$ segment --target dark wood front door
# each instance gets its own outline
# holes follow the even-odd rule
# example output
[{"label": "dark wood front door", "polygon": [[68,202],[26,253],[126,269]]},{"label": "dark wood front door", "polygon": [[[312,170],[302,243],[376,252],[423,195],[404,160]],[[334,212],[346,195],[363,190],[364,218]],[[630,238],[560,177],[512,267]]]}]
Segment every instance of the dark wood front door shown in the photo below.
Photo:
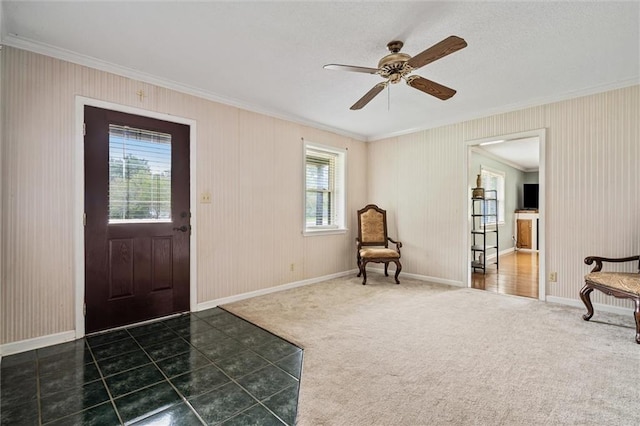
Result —
[{"label": "dark wood front door", "polygon": [[85,274],[86,332],[88,333],[155,318],[189,310],[189,250],[190,228],[189,181],[189,126],[87,106],[85,111]]}]

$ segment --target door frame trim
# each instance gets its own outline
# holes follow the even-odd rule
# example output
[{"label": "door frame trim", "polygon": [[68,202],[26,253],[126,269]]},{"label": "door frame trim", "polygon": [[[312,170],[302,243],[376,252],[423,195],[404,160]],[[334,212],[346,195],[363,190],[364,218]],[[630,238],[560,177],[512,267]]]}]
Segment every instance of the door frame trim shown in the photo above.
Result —
[{"label": "door frame trim", "polygon": [[197,204],[196,185],[196,120],[115,103],[76,95],[75,100],[75,131],[74,166],[73,228],[75,300],[75,339],[85,337],[84,299],[85,301],[85,252],[83,215],[84,217],[84,136],[83,132],[84,114],[84,106],[90,106],[187,125],[190,127],[190,159],[189,194],[191,217],[190,255],[190,287],[190,312],[197,311],[197,225],[196,208]]},{"label": "door frame trim", "polygon": [[465,146],[466,150],[464,157],[464,168],[463,173],[466,190],[464,196],[464,204],[465,208],[463,210],[465,226],[463,226],[464,232],[463,239],[466,243],[465,248],[467,255],[463,257],[466,258],[464,274],[466,278],[466,283],[465,287],[471,287],[472,271],[470,267],[471,261],[471,253],[469,249],[471,242],[471,223],[470,212],[471,206],[469,194],[471,193],[471,186],[469,183],[469,167],[471,163],[472,148],[482,143],[497,140],[503,140],[518,139],[528,137],[537,137],[539,141],[539,226],[538,248],[539,258],[538,300],[543,301],[547,301],[546,286],[546,173],[546,128],[541,128],[537,129],[494,136],[470,140],[466,140]]}]

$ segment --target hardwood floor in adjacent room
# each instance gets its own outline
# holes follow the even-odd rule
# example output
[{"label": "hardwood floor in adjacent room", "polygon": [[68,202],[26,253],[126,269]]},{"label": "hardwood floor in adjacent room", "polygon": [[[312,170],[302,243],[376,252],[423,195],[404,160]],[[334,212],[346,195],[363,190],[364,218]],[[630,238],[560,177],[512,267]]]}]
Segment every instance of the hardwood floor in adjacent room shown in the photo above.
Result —
[{"label": "hardwood floor in adjacent room", "polygon": [[539,280],[538,256],[538,252],[530,252],[516,251],[499,257],[499,269],[496,269],[495,264],[487,268],[486,274],[476,272],[472,273],[471,283],[471,287],[499,293],[535,298],[538,298],[538,278]]}]

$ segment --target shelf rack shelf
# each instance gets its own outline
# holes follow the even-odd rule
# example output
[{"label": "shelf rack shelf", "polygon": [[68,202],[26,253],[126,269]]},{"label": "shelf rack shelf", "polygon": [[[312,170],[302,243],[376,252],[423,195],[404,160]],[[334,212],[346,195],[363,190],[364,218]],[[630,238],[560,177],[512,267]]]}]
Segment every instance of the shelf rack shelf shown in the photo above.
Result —
[{"label": "shelf rack shelf", "polygon": [[[471,266],[474,272],[480,270],[486,274],[487,267],[494,263],[498,269],[499,265],[498,255],[499,251],[499,235],[497,215],[498,209],[497,190],[484,190],[479,192],[484,194],[483,198],[476,197],[472,197],[472,210],[471,214],[472,222],[472,243],[471,247],[472,257]],[[495,262],[487,262],[487,256],[495,254]],[[481,188],[473,188],[475,194]]]}]

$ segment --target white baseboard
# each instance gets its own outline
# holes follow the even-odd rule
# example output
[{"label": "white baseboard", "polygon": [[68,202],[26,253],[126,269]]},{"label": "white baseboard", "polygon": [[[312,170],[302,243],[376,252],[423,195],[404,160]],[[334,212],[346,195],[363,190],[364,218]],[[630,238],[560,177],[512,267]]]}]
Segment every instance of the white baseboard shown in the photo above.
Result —
[{"label": "white baseboard", "polygon": [[[399,277],[400,281],[403,276],[414,279],[423,281],[460,287],[465,287],[463,283],[460,281],[451,280],[440,278],[409,273],[401,272]],[[367,272],[373,272],[381,274],[384,274],[384,268],[367,268]],[[392,276],[395,274],[395,269],[393,270],[389,270],[389,275]],[[357,272],[357,270],[354,271]]]},{"label": "white baseboard", "polygon": [[[356,268],[352,270],[285,284],[269,288],[199,303],[196,312],[216,307],[221,305],[268,294],[317,283],[358,273]],[[75,340],[76,336],[75,330],[68,331],[0,345],[0,360],[5,356]],[[401,275],[409,278],[436,283],[460,287],[465,287],[462,282],[434,277],[408,273],[401,273]],[[634,311],[630,308],[594,303],[594,310],[623,315],[632,315]],[[575,307],[584,308],[584,304],[580,300],[551,296],[547,296],[546,301]],[[367,271],[384,274],[384,268],[371,268]]]},{"label": "white baseboard", "polygon": [[[515,251],[515,247],[512,247],[508,248],[499,252],[498,255],[501,256],[509,254]],[[497,257],[496,254],[497,253],[494,253],[487,256],[487,260],[489,260]]]},{"label": "white baseboard", "polygon": [[[218,306],[219,305],[233,302],[249,298],[298,287],[312,284],[357,273],[357,269],[352,270],[310,279],[290,283],[278,286],[237,295],[205,302],[197,305],[196,311],[200,311]],[[76,338],[76,332],[72,330],[64,332],[8,343],[0,345],[0,360],[5,356],[23,352],[75,340]],[[138,325],[148,322],[157,321],[157,319],[153,319],[139,324]],[[130,324],[125,327],[130,327]]]},{"label": "white baseboard", "polygon": [[3,356],[24,352],[44,347],[67,342],[72,341],[76,339],[76,334],[74,330],[47,335],[29,339],[8,343],[4,344],[0,346],[0,353]]},{"label": "white baseboard", "polygon": [[[625,315],[633,315],[634,311],[632,308],[628,308],[597,303],[592,303],[594,310],[594,316],[599,311],[607,312],[616,314]],[[585,309],[586,314],[586,308],[584,304],[581,300],[552,296],[547,296],[545,301],[552,303],[556,303]]]},{"label": "white baseboard", "polygon": [[515,247],[511,247],[501,251],[501,252],[498,254],[502,256],[503,255],[509,254],[515,251]]},{"label": "white baseboard", "polygon": [[196,311],[200,311],[217,307],[217,306],[242,300],[277,292],[326,281],[332,279],[338,278],[357,273],[357,269],[352,270],[294,282],[273,287],[249,292],[223,298],[211,300],[206,302],[198,303],[197,306]]}]

